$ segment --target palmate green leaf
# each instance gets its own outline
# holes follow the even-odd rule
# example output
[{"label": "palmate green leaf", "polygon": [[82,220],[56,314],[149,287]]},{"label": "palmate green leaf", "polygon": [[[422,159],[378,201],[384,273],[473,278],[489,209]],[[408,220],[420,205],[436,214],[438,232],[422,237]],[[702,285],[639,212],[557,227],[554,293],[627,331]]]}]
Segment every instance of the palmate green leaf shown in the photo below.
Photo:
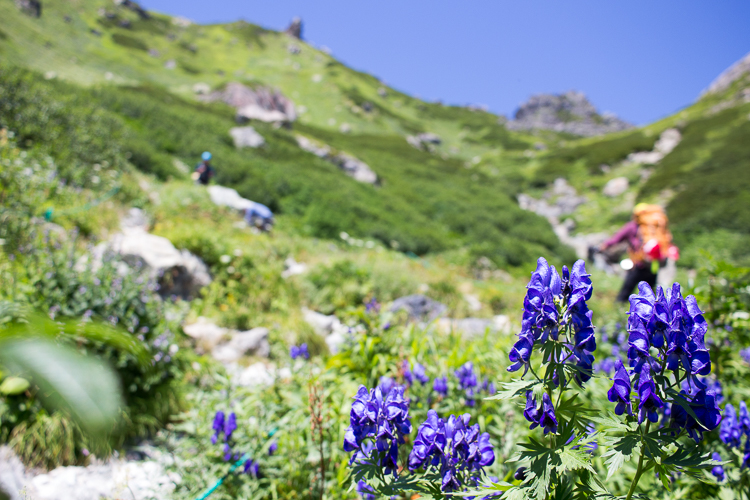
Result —
[{"label": "palmate green leaf", "polygon": [[639,456],[641,448],[641,435],[635,432],[629,432],[624,436],[620,437],[611,441],[607,440],[604,443],[608,450],[602,455],[605,459],[605,464],[608,469],[607,480],[611,478],[624,464],[627,461]]},{"label": "palmate green leaf", "polygon": [[483,399],[488,400],[509,400],[523,394],[527,391],[533,389],[531,388],[541,383],[536,380],[520,380],[515,382],[503,383],[502,385],[502,389],[492,396]]},{"label": "palmate green leaf", "polygon": [[112,429],[116,422],[120,409],[123,405],[117,377],[111,369],[98,361],[81,355],[73,349],[58,345],[42,338],[21,340],[0,339],[0,364],[10,372],[31,379],[40,389],[38,396],[46,405],[67,411],[80,426],[94,436],[100,436]]},{"label": "palmate green leaf", "polygon": [[590,465],[590,455],[581,448],[573,449],[569,447],[556,450],[556,451],[560,458],[561,465],[558,469],[558,472],[571,471],[582,469],[595,473],[595,469]]},{"label": "palmate green leaf", "polygon": [[598,424],[598,429],[606,434],[623,433],[635,431],[638,427],[634,424],[629,424],[623,421],[623,418],[610,411],[603,416],[599,415],[588,417],[590,420]]}]

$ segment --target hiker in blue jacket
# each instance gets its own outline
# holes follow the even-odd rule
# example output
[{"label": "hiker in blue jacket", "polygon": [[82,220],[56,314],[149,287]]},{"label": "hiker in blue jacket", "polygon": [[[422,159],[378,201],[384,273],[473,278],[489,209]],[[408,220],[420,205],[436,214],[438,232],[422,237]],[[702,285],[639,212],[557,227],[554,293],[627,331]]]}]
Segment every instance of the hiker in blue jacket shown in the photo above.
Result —
[{"label": "hiker in blue jacket", "polygon": [[202,161],[196,168],[193,177],[197,182],[203,185],[208,185],[215,172],[210,163],[213,154],[207,151],[201,154]]},{"label": "hiker in blue jacket", "polygon": [[266,206],[256,202],[251,202],[252,204],[245,209],[245,219],[251,227],[256,227],[264,232],[268,232],[272,229],[274,222],[273,212]]}]

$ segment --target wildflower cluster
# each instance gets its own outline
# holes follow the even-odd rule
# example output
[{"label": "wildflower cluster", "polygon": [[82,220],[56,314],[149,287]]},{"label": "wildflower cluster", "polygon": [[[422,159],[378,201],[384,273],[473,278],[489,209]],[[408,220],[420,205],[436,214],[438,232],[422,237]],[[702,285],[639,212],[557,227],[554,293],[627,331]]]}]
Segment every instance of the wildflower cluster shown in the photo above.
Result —
[{"label": "wildflower cluster", "polygon": [[[232,437],[237,428],[236,417],[235,413],[231,412],[228,416],[222,411],[217,411],[213,419],[212,428],[214,432],[210,442],[215,445],[223,440],[223,458],[225,462],[241,460],[245,455],[233,450],[234,444]],[[243,471],[255,477],[259,475],[259,467],[258,463],[247,457],[243,466]]]},{"label": "wildflower cluster", "polygon": [[[589,274],[586,274],[585,264],[581,259],[575,263],[571,273],[565,265],[562,269],[562,278],[554,266],[550,266],[544,258],[539,258],[536,270],[532,273],[524,303],[524,311],[522,319],[522,329],[509,355],[512,364],[507,371],[516,371],[523,367],[525,373],[530,368],[531,356],[536,346],[544,351],[544,362],[552,362],[558,366],[554,372],[554,384],[566,384],[565,369],[573,373],[578,383],[582,384],[590,379],[594,360],[592,353],[596,348],[593,325],[591,321],[592,313],[587,306],[593,290]],[[549,345],[550,340],[555,342]]]},{"label": "wildflower cluster", "polygon": [[[608,394],[609,400],[617,404],[616,411],[620,415],[626,410],[633,415],[631,393],[635,389],[638,402],[638,422],[642,423],[647,417],[651,422],[658,422],[658,410],[665,408],[669,391],[675,392],[679,387],[680,393],[672,395],[669,427],[676,429],[684,429],[694,440],[699,441],[704,431],[716,429],[721,419],[715,387],[710,388],[697,375],[709,375],[711,368],[710,356],[703,340],[708,327],[694,296],[682,297],[679,283],[675,283],[666,295],[659,286],[656,295],[646,283],[639,283],[639,294],[630,296],[628,357],[631,370],[627,370],[621,362],[616,364],[614,383]],[[671,371],[673,378],[669,379],[667,370]]]},{"label": "wildflower cluster", "polygon": [[[737,412],[732,404],[727,404],[725,407],[719,435],[721,441],[730,448],[742,448],[743,452],[742,463],[742,468],[750,466],[750,417],[745,401],[739,402],[739,412]],[[743,436],[745,439],[744,447],[742,443]]]},{"label": "wildflower cluster", "polygon": [[467,483],[476,484],[484,473],[483,468],[494,463],[495,457],[488,433],[480,433],[479,423],[469,427],[470,415],[466,414],[459,417],[452,415],[446,420],[439,418],[435,410],[430,410],[426,421],[420,425],[409,459],[409,470],[433,468],[438,470],[441,477],[441,491],[446,492],[460,491]]},{"label": "wildflower cluster", "polygon": [[410,369],[410,365],[408,360],[404,360],[402,366],[403,372],[403,376],[407,386],[413,385],[415,379],[423,385],[430,383],[430,378],[426,375],[426,371],[425,367],[418,362],[414,364],[413,369]]},{"label": "wildflower cluster", "polygon": [[290,357],[293,359],[301,358],[308,359],[310,358],[308,347],[306,343],[302,343],[299,347],[295,345],[290,348]]},{"label": "wildflower cluster", "polygon": [[[405,442],[405,436],[411,432],[412,428],[409,416],[409,405],[403,394],[405,389],[400,386],[393,386],[385,396],[379,387],[368,391],[365,386],[360,386],[351,409],[349,426],[344,437],[344,450],[348,452],[356,452],[352,457],[350,463],[361,462],[375,463],[384,469],[386,474],[396,475],[398,468],[397,462],[398,456],[398,446]],[[378,452],[378,457],[371,456],[374,450]]]}]

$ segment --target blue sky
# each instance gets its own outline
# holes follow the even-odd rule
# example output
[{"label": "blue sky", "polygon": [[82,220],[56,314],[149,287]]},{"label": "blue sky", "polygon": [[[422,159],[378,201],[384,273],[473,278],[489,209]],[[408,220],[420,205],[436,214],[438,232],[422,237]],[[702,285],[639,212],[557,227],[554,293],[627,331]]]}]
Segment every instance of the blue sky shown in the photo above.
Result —
[{"label": "blue sky", "polygon": [[439,0],[328,0],[324,1],[280,0],[143,0],[144,7],[171,14],[185,16],[203,24],[241,19],[273,29],[283,29],[295,15],[304,21],[304,38],[317,45],[329,47],[337,58],[354,68],[374,74],[396,88],[421,98],[453,104],[485,104],[494,112],[510,115],[533,93],[558,93],[573,89],[583,91],[601,111],[611,111],[636,124],[646,124],[690,104],[718,74],[750,51],[750,0],[724,0],[716,2],[704,0],[513,0],[467,0],[450,2]]}]

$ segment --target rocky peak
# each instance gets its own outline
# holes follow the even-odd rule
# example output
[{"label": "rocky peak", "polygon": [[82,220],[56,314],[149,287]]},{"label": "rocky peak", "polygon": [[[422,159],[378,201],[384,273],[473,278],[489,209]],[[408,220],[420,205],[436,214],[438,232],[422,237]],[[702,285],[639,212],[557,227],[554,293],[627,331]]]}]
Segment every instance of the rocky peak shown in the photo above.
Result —
[{"label": "rocky peak", "polygon": [[205,95],[199,96],[200,100],[208,102],[221,101],[237,109],[237,120],[241,122],[253,119],[268,122],[293,122],[297,117],[294,104],[278,90],[260,86],[250,88],[238,82],[230,82],[224,88]]},{"label": "rocky peak", "polygon": [[525,103],[520,106],[515,115],[515,119],[507,123],[508,128],[514,130],[545,129],[585,136],[594,136],[624,130],[633,126],[610,113],[600,114],[583,93],[575,91],[570,91],[560,95],[546,94],[534,95]]},{"label": "rocky peak", "polygon": [[721,92],[727,89],[737,80],[750,73],[750,52],[748,54],[731,66],[719,75],[702,94],[703,95],[713,94]]},{"label": "rocky peak", "polygon": [[285,33],[293,37],[302,40],[302,21],[300,17],[295,17],[287,28],[286,27]]}]

